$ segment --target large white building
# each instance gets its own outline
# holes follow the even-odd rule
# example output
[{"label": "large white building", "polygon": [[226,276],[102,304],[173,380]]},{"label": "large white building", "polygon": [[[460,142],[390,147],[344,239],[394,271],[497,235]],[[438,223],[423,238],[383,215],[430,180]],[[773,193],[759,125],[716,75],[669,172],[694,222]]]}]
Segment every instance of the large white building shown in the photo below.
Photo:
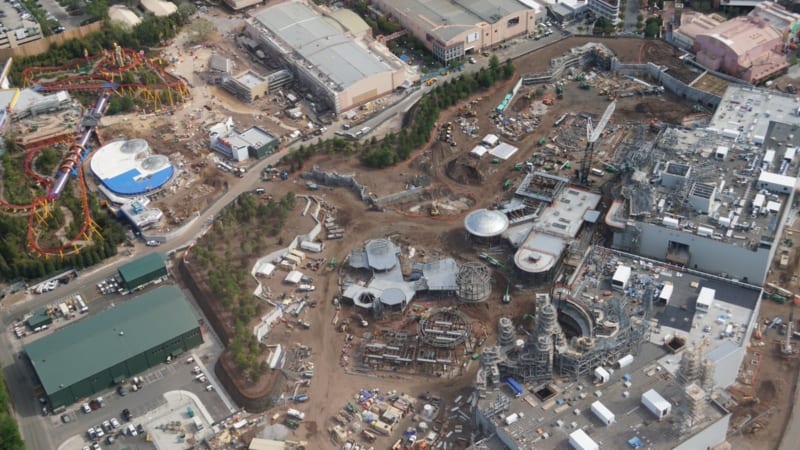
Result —
[{"label": "large white building", "polygon": [[392,17],[428,47],[436,57],[445,62],[463,57],[467,53],[476,52],[499,45],[512,38],[534,32],[538,21],[543,21],[546,17],[543,6],[531,0],[373,0],[372,4]]},{"label": "large white building", "polygon": [[256,11],[246,22],[246,31],[270,57],[280,59],[306,88],[310,89],[320,104],[326,105],[338,113],[351,109],[392,92],[405,83],[418,81],[419,76],[384,46],[366,36],[357,37],[327,12],[299,1],[290,1]]}]

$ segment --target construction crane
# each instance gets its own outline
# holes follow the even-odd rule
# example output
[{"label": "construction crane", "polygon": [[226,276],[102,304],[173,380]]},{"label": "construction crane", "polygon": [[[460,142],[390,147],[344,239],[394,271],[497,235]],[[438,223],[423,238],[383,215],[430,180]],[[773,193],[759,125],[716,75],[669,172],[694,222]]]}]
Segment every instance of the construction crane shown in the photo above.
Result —
[{"label": "construction crane", "polygon": [[612,101],[606,109],[596,126],[593,126],[590,118],[587,122],[587,142],[580,168],[578,174],[578,182],[583,185],[588,185],[588,179],[590,172],[593,155],[594,145],[607,125],[611,117],[615,110],[616,105],[616,101]]}]

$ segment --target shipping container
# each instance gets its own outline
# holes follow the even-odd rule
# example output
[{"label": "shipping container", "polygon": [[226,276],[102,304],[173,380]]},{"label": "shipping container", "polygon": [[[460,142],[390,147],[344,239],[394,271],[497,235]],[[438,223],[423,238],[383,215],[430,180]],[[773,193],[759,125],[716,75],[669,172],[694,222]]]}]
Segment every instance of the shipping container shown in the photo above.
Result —
[{"label": "shipping container", "polygon": [[616,270],[613,276],[612,281],[612,287],[613,289],[622,291],[626,289],[628,285],[631,276],[632,270],[630,266],[619,265]]},{"label": "shipping container", "polygon": [[615,423],[615,415],[603,404],[599,401],[595,401],[591,406],[591,410],[595,415],[604,425],[608,426]]},{"label": "shipping container", "polygon": [[520,397],[523,393],[524,391],[521,385],[512,377],[507,377],[506,382],[511,389],[514,393],[516,397]]},{"label": "shipping container", "polygon": [[569,436],[569,442],[574,450],[599,450],[599,445],[593,440],[581,429],[572,432]]},{"label": "shipping container", "polygon": [[617,368],[623,368],[629,365],[633,362],[634,358],[632,355],[628,354],[619,360],[616,364]]},{"label": "shipping container", "polygon": [[312,242],[308,241],[305,241],[301,242],[300,247],[304,250],[315,253],[319,253],[323,251],[324,247],[325,246],[321,243]]},{"label": "shipping container", "polygon": [[651,389],[643,394],[642,393],[641,403],[653,414],[660,420],[667,416],[671,411],[671,404],[666,400],[657,392],[653,389]]}]

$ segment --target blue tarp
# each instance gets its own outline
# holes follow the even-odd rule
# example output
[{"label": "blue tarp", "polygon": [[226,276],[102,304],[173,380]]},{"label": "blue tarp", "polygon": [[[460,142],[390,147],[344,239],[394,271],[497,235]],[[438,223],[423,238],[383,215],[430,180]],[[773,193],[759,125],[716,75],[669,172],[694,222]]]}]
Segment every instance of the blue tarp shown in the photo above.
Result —
[{"label": "blue tarp", "polygon": [[634,437],[628,440],[628,444],[631,448],[636,449],[637,449],[643,446],[641,439],[637,437]]}]

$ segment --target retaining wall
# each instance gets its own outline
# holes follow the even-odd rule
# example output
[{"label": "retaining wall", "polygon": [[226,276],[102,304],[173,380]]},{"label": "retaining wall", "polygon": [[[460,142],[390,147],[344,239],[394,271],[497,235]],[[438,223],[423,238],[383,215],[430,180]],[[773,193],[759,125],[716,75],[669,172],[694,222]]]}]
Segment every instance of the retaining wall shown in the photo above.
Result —
[{"label": "retaining wall", "polygon": [[618,58],[614,57],[611,61],[611,71],[626,75],[638,75],[645,74],[649,76],[671,92],[683,98],[691,100],[709,107],[715,107],[719,105],[721,97],[693,87],[668,74],[664,68],[653,63],[641,64],[625,64],[620,62]]}]

